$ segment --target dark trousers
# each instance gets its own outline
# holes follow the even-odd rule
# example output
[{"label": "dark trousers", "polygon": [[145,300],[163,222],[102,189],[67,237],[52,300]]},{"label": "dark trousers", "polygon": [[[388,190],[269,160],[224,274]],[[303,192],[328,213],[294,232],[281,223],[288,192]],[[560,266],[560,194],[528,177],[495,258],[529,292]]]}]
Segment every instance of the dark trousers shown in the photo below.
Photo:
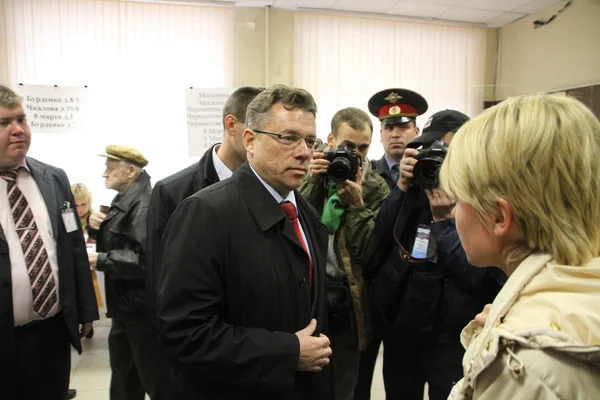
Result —
[{"label": "dark trousers", "polygon": [[427,335],[414,336],[410,335],[386,335],[384,342],[384,359],[383,372],[387,400],[422,400],[424,396],[424,383],[429,383],[429,400],[446,400],[452,388],[463,376],[462,359],[465,351],[459,341],[459,335],[457,334],[447,338],[434,337]]},{"label": "dark trousers", "polygon": [[352,400],[354,390],[358,376],[360,353],[358,347],[358,336],[355,325],[353,323],[347,330],[339,332],[330,332],[329,339],[330,337],[332,351],[331,364],[334,386],[335,400]]},{"label": "dark trousers", "polygon": [[378,356],[382,340],[378,335],[377,338],[370,341],[366,348],[360,354],[359,370],[357,383],[354,392],[354,400],[370,400],[371,396],[371,390],[374,371]]},{"label": "dark trousers", "polygon": [[142,314],[136,314],[126,318],[113,318],[108,340],[111,370],[110,400],[143,400],[146,392],[152,400],[173,400],[171,393],[170,377],[159,336],[149,316]]},{"label": "dark trousers", "polygon": [[63,400],[67,399],[71,361],[69,334],[61,312],[57,316],[41,321],[37,321],[23,327],[15,327],[15,345],[11,354],[0,356],[0,365],[2,371],[0,375],[0,397],[4,400]]}]

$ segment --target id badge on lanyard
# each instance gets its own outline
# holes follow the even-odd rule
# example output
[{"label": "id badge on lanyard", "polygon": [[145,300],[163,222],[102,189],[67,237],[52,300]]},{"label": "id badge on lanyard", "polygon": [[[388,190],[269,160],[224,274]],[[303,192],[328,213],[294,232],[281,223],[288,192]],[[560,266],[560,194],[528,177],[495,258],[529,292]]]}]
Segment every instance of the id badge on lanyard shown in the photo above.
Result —
[{"label": "id badge on lanyard", "polygon": [[429,225],[419,225],[417,231],[415,240],[412,251],[411,256],[415,258],[425,258],[427,257],[431,231]]},{"label": "id badge on lanyard", "polygon": [[73,208],[71,207],[70,202],[66,201],[65,202],[61,211],[62,217],[66,232],[69,233],[77,230],[78,229]]}]

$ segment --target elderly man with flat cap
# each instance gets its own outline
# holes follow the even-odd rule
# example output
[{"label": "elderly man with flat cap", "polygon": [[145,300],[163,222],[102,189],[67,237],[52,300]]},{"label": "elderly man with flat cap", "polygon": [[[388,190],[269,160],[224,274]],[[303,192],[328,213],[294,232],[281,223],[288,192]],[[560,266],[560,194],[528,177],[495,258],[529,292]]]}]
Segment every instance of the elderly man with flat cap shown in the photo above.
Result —
[{"label": "elderly man with flat cap", "polygon": [[377,277],[375,288],[377,309],[385,322],[383,374],[387,397],[396,399],[423,400],[424,384],[428,383],[430,400],[446,399],[452,387],[463,375],[462,360],[464,353],[460,340],[461,331],[496,295],[500,288],[499,270],[478,268],[469,264],[458,235],[452,214],[455,202],[437,186],[437,169],[445,155],[445,151],[458,130],[469,118],[457,110],[444,110],[434,114],[424,125],[423,134],[407,144],[400,165],[400,178],[383,203],[376,221],[374,237],[378,250],[384,257],[385,261]]},{"label": "elderly man with flat cap", "polygon": [[92,268],[105,273],[107,316],[112,318],[112,325],[108,340],[111,370],[110,400],[144,400],[146,392],[152,400],[172,399],[168,376],[164,366],[165,362],[159,335],[153,327],[145,294],[146,226],[147,211],[152,189],[149,174],[143,169],[149,162],[138,150],[131,147],[118,145],[109,145],[101,156],[106,157],[106,168],[103,174],[106,188],[119,192],[113,200],[107,214],[95,213],[90,216],[89,231],[91,236],[96,238],[97,252],[88,256]]}]

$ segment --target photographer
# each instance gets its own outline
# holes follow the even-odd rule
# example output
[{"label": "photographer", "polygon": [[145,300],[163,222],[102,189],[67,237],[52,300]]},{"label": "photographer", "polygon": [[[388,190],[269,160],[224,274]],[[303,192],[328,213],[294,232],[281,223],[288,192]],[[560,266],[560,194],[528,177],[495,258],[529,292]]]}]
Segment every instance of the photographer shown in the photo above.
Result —
[{"label": "photographer", "polygon": [[455,110],[444,110],[433,115],[425,124],[422,135],[409,143],[400,163],[400,179],[384,202],[376,223],[375,237],[378,253],[386,258],[376,283],[376,304],[388,328],[385,339],[384,378],[388,398],[422,400],[425,382],[429,383],[429,396],[431,400],[446,399],[453,385],[463,374],[461,362],[464,350],[460,342],[460,332],[495,296],[500,288],[497,268],[479,269],[469,264],[459,239],[452,216],[455,201],[437,187],[437,174],[450,142],[458,129],[468,120],[467,116]]},{"label": "photographer", "polygon": [[369,328],[362,267],[369,264],[374,254],[373,234],[376,216],[383,201],[390,191],[384,180],[371,169],[371,165],[366,156],[371,143],[373,127],[367,113],[355,108],[347,108],[339,111],[333,117],[328,142],[329,152],[315,151],[307,178],[299,189],[300,193],[315,207],[329,231],[328,253],[326,266],[329,310],[330,339],[333,352],[332,361],[336,399],[343,400],[351,399],[357,379],[360,351],[365,348],[368,340]]}]

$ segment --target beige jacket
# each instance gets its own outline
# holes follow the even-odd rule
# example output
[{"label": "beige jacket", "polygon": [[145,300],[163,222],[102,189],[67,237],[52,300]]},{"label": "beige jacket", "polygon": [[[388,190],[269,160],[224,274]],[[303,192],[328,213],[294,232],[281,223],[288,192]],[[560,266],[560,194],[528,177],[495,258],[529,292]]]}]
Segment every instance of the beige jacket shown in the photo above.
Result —
[{"label": "beige jacket", "polygon": [[600,257],[583,267],[555,265],[548,255],[536,254],[527,258],[510,277],[494,301],[484,329],[478,328],[473,321],[462,331],[461,340],[467,349],[463,362],[465,377],[455,385],[449,397],[450,400],[467,399],[492,400],[517,399],[600,399]]}]

